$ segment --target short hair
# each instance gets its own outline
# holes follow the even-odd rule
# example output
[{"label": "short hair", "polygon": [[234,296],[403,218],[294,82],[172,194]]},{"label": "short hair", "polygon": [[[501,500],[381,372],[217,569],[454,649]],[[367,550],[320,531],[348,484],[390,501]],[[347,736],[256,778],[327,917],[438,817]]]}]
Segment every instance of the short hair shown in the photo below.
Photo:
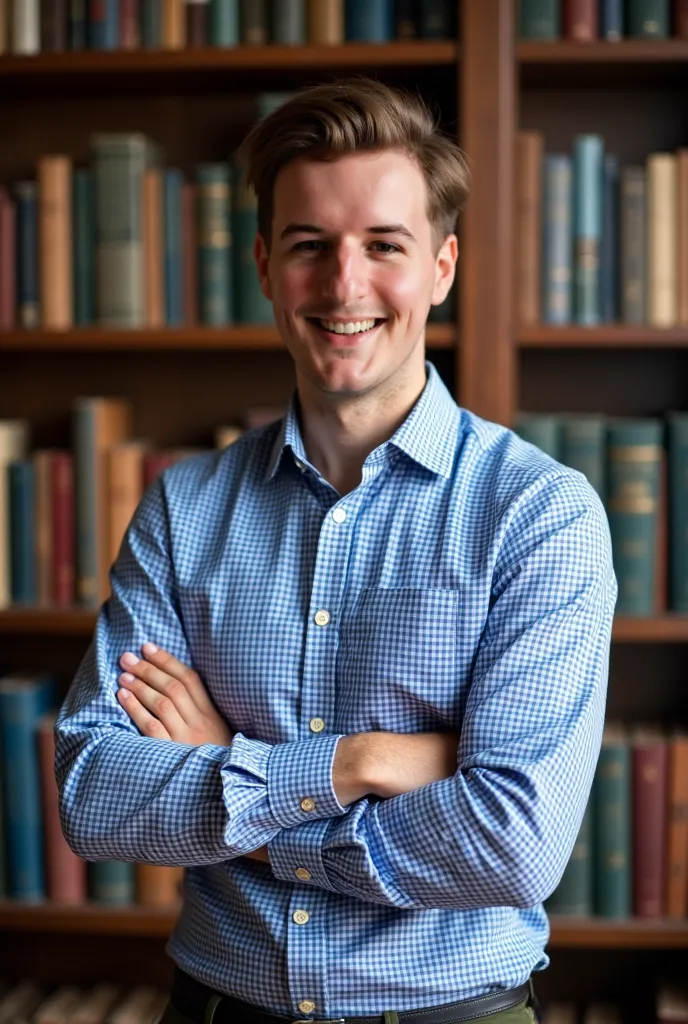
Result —
[{"label": "short hair", "polygon": [[428,198],[427,212],[438,250],[444,238],[455,231],[457,218],[468,197],[469,175],[466,159],[457,142],[442,132],[426,104],[418,97],[371,79],[359,77],[303,88],[253,126],[242,144],[239,157],[246,164],[247,184],[255,189],[258,205],[258,229],[269,249],[274,208],[274,186],[280,170],[295,158],[330,161],[352,153],[398,150],[415,159],[425,179]]}]

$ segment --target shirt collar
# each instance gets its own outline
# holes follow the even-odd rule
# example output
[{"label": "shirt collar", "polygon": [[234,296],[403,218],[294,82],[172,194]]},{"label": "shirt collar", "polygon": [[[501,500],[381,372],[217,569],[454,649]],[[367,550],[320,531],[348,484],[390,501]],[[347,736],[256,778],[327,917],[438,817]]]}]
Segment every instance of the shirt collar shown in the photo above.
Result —
[{"label": "shirt collar", "polygon": [[[425,361],[427,378],[425,387],[408,416],[389,440],[379,447],[377,451],[391,445],[402,451],[409,457],[432,472],[449,479],[455,456],[457,435],[461,412],[433,364]],[[295,389],[273,445],[265,476],[266,480],[274,479],[286,450],[290,449],[293,459],[306,465],[308,461],[298,421],[298,394]]]}]

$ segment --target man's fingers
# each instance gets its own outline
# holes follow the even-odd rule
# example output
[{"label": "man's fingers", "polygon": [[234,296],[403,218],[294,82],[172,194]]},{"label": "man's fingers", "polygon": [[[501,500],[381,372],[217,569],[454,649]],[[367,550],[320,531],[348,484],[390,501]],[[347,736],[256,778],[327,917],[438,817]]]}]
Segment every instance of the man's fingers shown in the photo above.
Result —
[{"label": "man's fingers", "polygon": [[129,673],[172,701],[182,719],[190,725],[198,713],[198,707],[187,687],[182,681],[143,659],[138,659],[128,651],[120,660],[120,665]]},{"label": "man's fingers", "polygon": [[123,688],[117,691],[117,697],[119,702],[142,735],[147,737],[171,740],[171,736],[163,724],[147,710],[130,690]]},{"label": "man's fingers", "polygon": [[[174,702],[162,692],[130,673],[126,673],[118,677],[121,687],[132,694],[142,708],[161,723],[170,738],[174,739],[187,728],[186,724]],[[125,697],[123,706],[127,707],[127,702]]]},{"label": "man's fingers", "polygon": [[147,661],[175,679],[183,683],[199,710],[206,712],[212,707],[210,699],[197,673],[191,668],[167,652],[150,643],[143,643],[142,652]]}]

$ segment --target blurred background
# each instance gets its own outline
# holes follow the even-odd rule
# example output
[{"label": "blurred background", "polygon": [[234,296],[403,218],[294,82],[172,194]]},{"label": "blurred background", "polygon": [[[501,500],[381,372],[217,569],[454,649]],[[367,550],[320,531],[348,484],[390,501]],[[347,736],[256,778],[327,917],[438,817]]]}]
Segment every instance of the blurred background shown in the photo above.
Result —
[{"label": "blurred background", "polygon": [[0,925],[3,952],[0,1020],[155,1022],[172,972],[163,948],[179,907],[179,870],[118,863],[84,864],[61,840],[52,770],[53,715],[88,645],[124,530],[146,487],[164,467],[191,454],[231,444],[243,431],[281,416],[294,386],[293,367],[258,288],[252,252],[256,226],[255,197],[247,189],[235,152],[250,126],[302,85],[360,73],[419,92],[467,154],[473,178],[471,201],[460,219],[459,276],[446,304],[432,311],[426,334],[428,356],[461,405],[506,426],[589,478],[609,512],[619,593],[611,659],[607,727],[590,803],[570,864],[551,900],[550,966],[539,980],[540,1014],[550,1024],[628,1024],[688,1020],[688,86],[688,0],[149,0],[0,0],[0,767],[2,771]]}]

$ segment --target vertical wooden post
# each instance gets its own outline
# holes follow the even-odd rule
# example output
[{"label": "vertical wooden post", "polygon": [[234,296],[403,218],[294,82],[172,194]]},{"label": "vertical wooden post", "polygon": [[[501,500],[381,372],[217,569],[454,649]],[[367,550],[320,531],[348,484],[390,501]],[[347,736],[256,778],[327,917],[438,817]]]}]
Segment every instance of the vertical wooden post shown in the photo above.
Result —
[{"label": "vertical wooden post", "polygon": [[514,47],[514,0],[462,0],[460,98],[460,142],[468,157],[472,180],[470,200],[461,220],[459,264],[460,286],[460,319],[457,394],[461,404],[484,418],[511,425],[516,403],[516,356],[512,308],[513,162],[516,98]]}]

